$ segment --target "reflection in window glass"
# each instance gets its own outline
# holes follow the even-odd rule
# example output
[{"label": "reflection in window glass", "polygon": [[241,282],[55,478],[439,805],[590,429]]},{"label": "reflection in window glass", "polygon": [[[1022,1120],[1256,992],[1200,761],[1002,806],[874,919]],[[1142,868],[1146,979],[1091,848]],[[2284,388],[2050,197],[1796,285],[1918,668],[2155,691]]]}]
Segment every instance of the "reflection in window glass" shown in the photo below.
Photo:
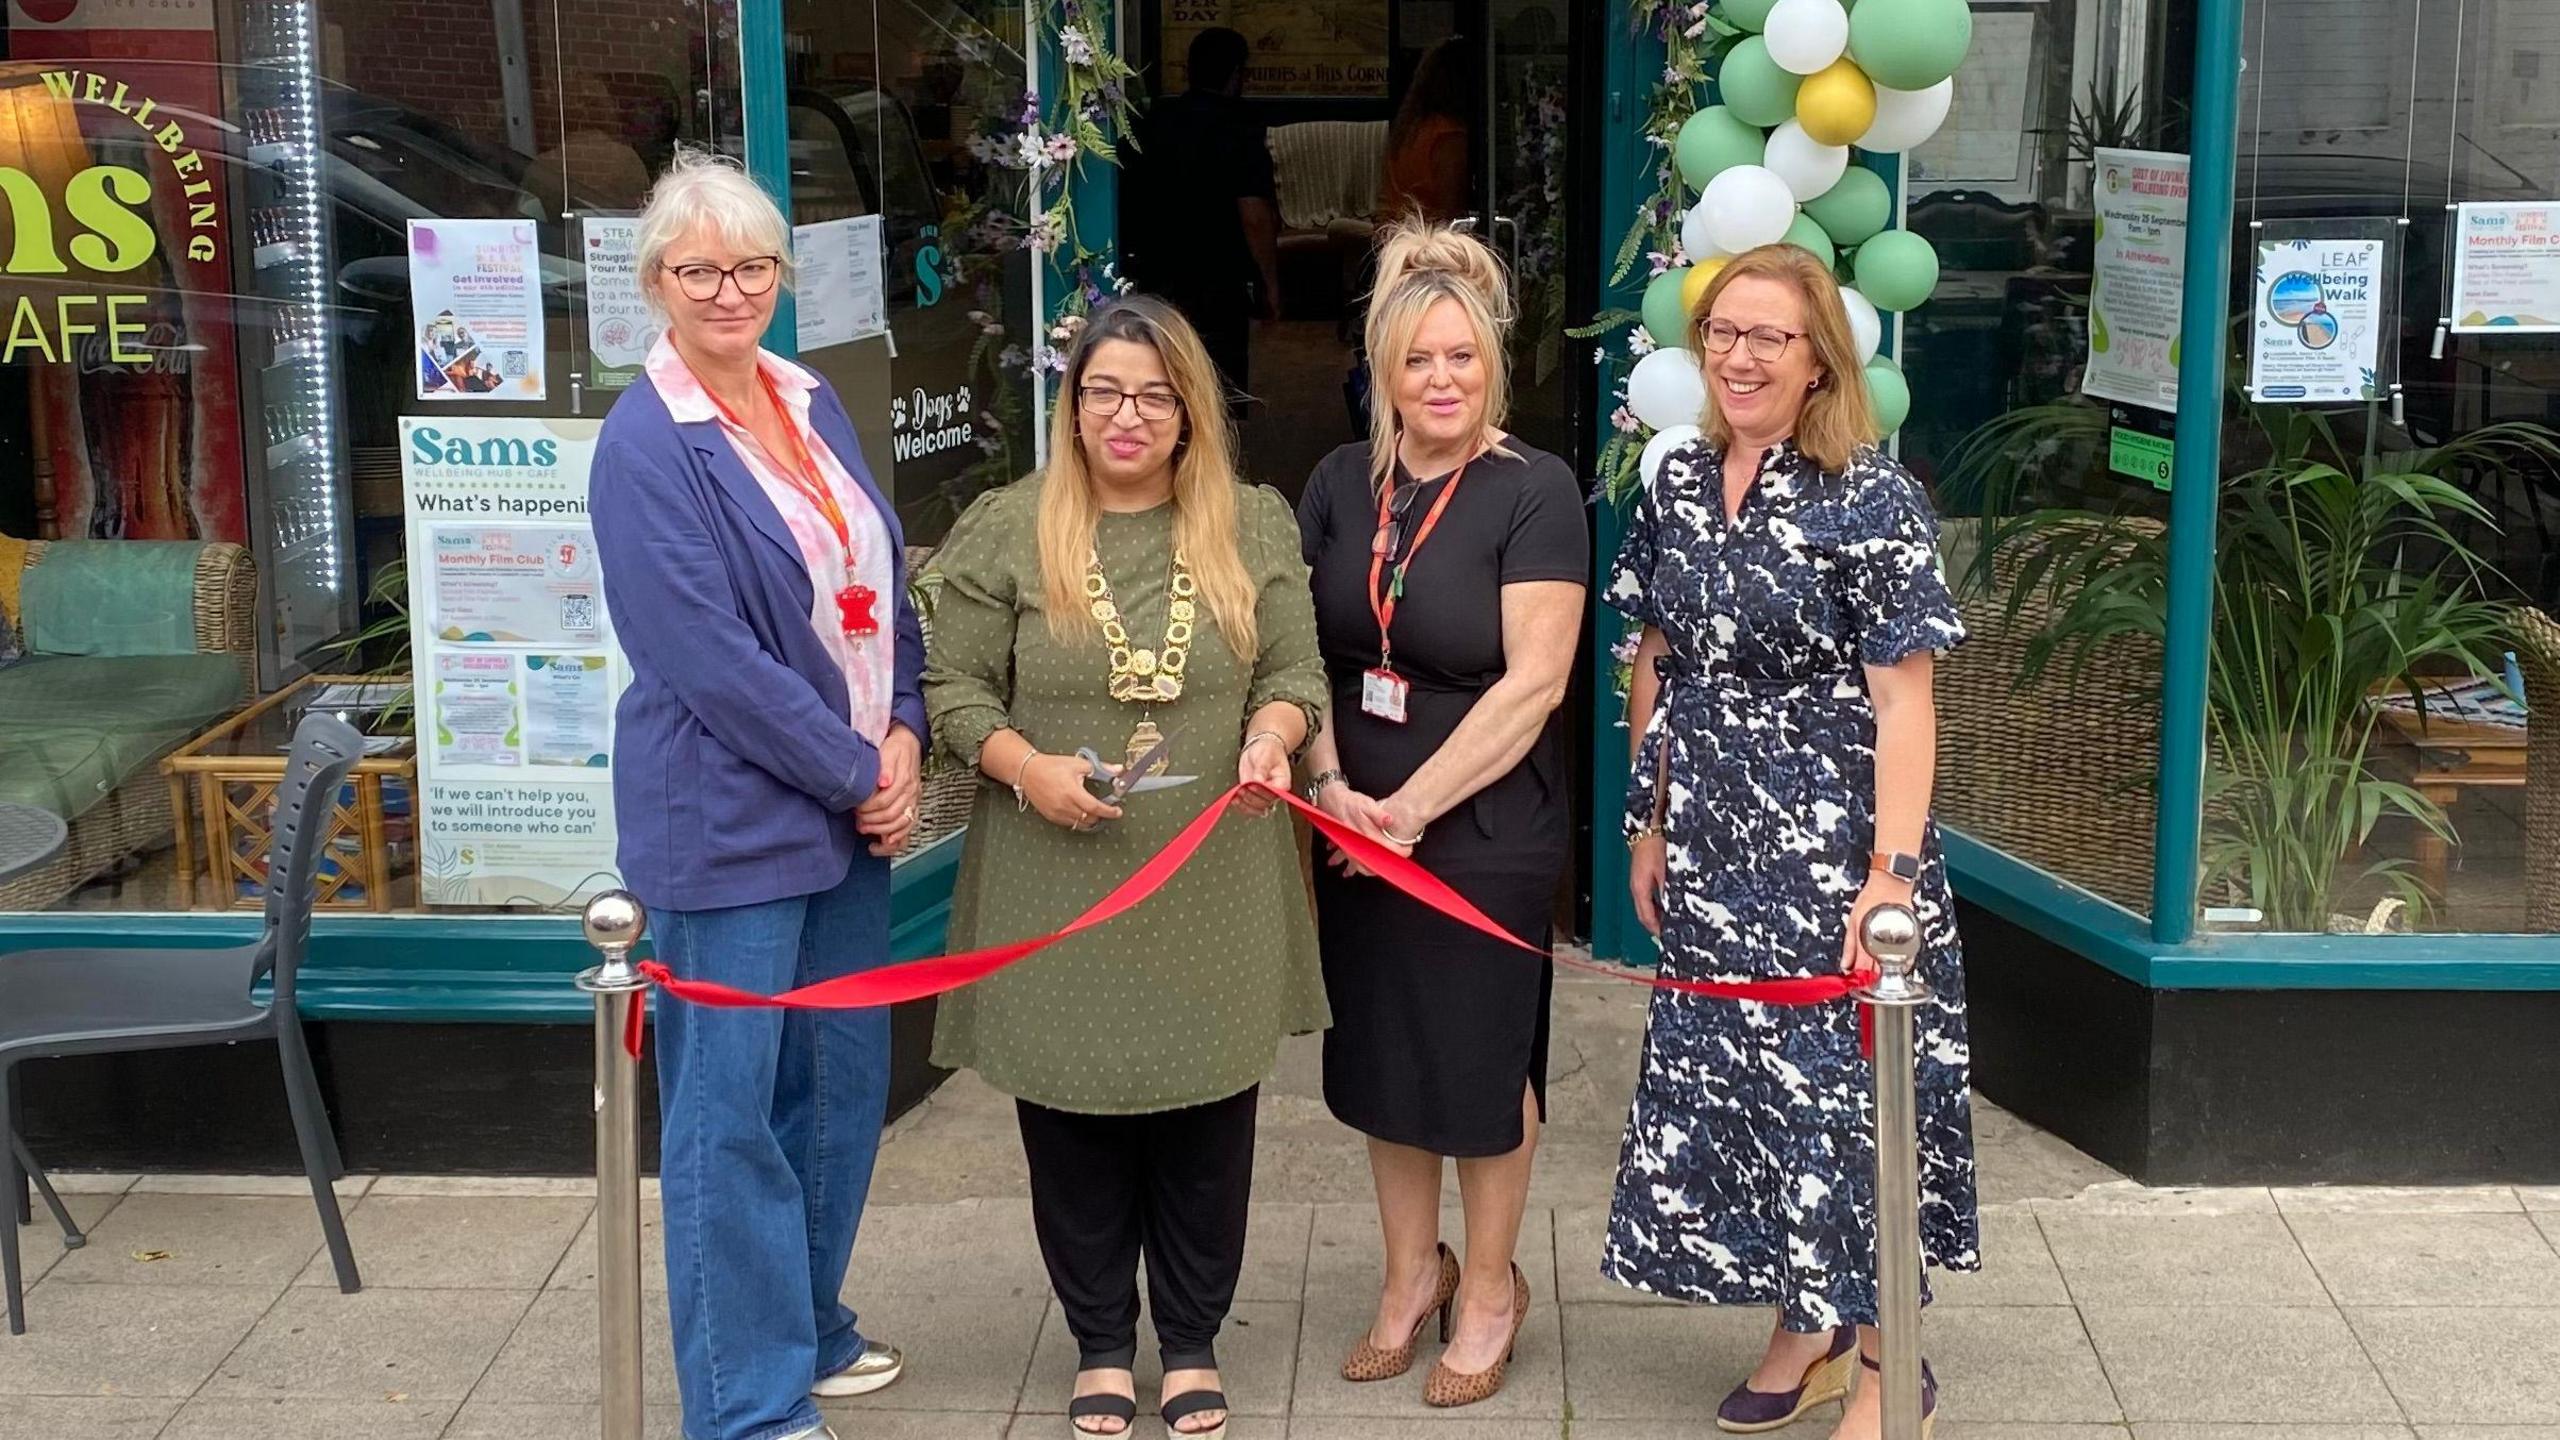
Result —
[{"label": "reflection in window glass", "polygon": [[[306,708],[320,702],[363,721],[380,747],[340,801],[357,820],[333,839],[320,866],[326,908],[375,912],[416,906],[419,870],[398,425],[415,387],[406,238],[412,220],[519,219],[538,235],[547,399],[504,414],[596,417],[614,397],[587,388],[585,286],[571,214],[629,212],[680,142],[737,152],[740,113],[734,8],[723,0],[529,0],[521,7],[429,0],[394,7],[346,0],[157,0],[149,6],[69,0],[7,9],[0,23],[0,187],[10,239],[0,297],[14,320],[0,348],[0,802],[49,808],[69,823],[69,843],[0,886],[0,909],[235,909],[256,905],[268,804],[257,782]],[[323,687],[313,675],[380,671],[381,685]],[[500,413],[465,402],[447,414]]]}]

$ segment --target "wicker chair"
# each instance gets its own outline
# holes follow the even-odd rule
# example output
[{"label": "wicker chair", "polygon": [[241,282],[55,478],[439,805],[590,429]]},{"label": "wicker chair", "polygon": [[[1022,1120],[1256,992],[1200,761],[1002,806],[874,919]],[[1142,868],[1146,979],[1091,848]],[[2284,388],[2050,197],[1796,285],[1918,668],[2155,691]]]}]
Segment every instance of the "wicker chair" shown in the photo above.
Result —
[{"label": "wicker chair", "polygon": [[[136,766],[103,798],[70,821],[68,839],[61,853],[47,864],[0,886],[0,912],[44,910],[130,855],[172,844],[175,823],[168,786],[154,763]],[[197,653],[230,655],[240,667],[243,697],[255,691],[257,574],[254,561],[243,547],[226,543],[205,543],[195,564],[193,638]],[[41,563],[52,544],[36,541],[27,547],[23,565],[29,571]]]},{"label": "wicker chair", "polygon": [[[981,779],[973,767],[952,764],[938,757],[928,739],[920,782],[919,813],[907,854],[916,854],[947,836],[967,827]],[[924,575],[935,549],[931,546],[908,546],[905,552],[909,576]],[[918,604],[919,621],[929,649],[932,633],[930,604]]]},{"label": "wicker chair", "polygon": [[2560,621],[2538,610],[2520,608],[2516,613],[2517,658],[2524,677],[2527,706],[2527,757],[2525,858],[2531,929],[2540,932],[2560,932]]},{"label": "wicker chair", "polygon": [[[2148,910],[2153,868],[2158,721],[2153,702],[2160,662],[2157,645],[2127,640],[2107,644],[2076,672],[2067,658],[2057,660],[2034,687],[2018,688],[2030,643],[2052,618],[2052,606],[2039,595],[2009,618],[2005,602],[2018,570],[2013,556],[1996,559],[1990,593],[1960,593],[1960,608],[1971,638],[1937,665],[1938,767],[1933,809],[1942,824],[2133,910]],[[1945,523],[1942,547],[1949,576],[1963,575],[1977,552],[1979,521],[1958,518]]]}]

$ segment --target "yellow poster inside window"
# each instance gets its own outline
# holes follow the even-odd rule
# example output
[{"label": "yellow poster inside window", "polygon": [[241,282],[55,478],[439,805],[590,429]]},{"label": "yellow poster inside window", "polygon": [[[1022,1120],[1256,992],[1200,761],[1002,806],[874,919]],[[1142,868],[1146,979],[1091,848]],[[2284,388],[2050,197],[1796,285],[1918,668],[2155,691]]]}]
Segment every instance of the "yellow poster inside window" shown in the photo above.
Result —
[{"label": "yellow poster inside window", "polygon": [[1388,7],[1384,0],[1159,0],[1167,91],[1177,92],[1188,87],[1186,56],[1192,40],[1205,29],[1227,28],[1244,35],[1250,50],[1245,93],[1256,98],[1377,99],[1388,95]]}]

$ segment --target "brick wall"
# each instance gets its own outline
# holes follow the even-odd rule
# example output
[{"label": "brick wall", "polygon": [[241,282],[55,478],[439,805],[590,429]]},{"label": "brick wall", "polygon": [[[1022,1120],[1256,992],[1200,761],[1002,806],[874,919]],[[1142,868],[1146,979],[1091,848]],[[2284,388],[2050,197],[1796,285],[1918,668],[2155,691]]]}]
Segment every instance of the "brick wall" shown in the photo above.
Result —
[{"label": "brick wall", "polygon": [[[637,146],[670,135],[692,102],[705,49],[700,13],[678,0],[524,0],[523,13],[537,150],[558,142],[565,107],[570,126],[620,133]],[[342,84],[433,114],[491,146],[508,144],[495,24],[489,0],[336,0],[323,15],[333,34],[328,52],[340,58]]]}]

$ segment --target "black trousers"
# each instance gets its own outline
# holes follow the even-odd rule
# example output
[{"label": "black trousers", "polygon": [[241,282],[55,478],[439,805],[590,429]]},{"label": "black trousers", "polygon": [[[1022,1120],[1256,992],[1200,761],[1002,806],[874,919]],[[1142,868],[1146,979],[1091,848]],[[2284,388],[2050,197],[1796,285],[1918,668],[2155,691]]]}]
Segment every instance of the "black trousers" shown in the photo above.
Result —
[{"label": "black trousers", "polygon": [[1166,1370],[1215,1367],[1214,1340],[1232,1304],[1241,1268],[1248,1210],[1259,1086],[1226,1099],[1170,1111],[1133,1115],[1073,1114],[1018,1100],[1018,1119],[1028,1166],[1035,1229],[1048,1274],[1080,1353],[1080,1368],[1125,1368],[1135,1356],[1139,1301],[1135,1270],[1143,1252],[1160,1353]]}]

